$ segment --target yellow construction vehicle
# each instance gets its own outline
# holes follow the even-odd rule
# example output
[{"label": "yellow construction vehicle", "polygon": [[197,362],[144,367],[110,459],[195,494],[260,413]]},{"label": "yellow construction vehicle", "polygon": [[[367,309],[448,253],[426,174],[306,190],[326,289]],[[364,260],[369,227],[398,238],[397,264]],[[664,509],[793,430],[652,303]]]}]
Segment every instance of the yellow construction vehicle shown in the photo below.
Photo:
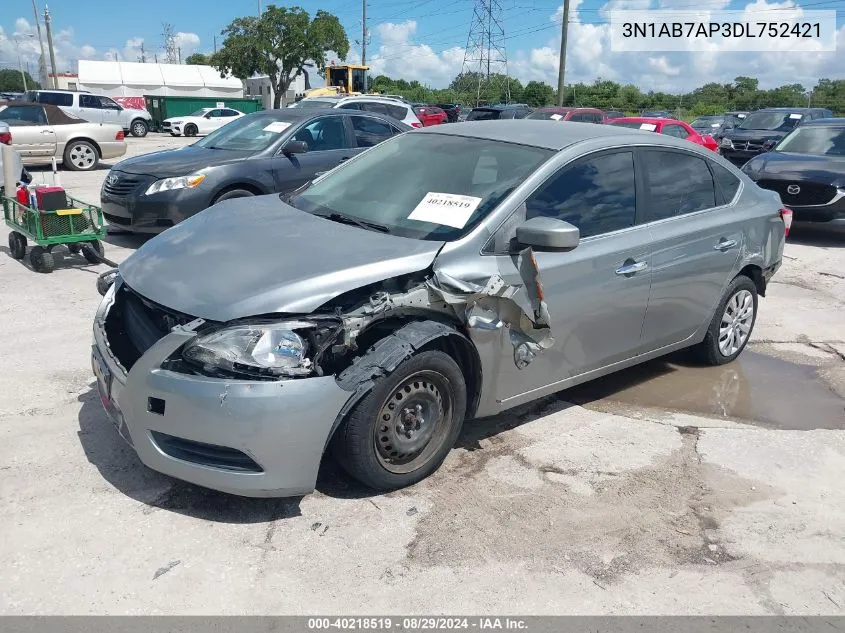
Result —
[{"label": "yellow construction vehicle", "polygon": [[305,98],[343,94],[344,95],[362,94],[364,90],[364,81],[365,73],[369,70],[369,66],[359,65],[337,65],[333,62],[326,69],[325,76],[326,86],[305,91]]}]

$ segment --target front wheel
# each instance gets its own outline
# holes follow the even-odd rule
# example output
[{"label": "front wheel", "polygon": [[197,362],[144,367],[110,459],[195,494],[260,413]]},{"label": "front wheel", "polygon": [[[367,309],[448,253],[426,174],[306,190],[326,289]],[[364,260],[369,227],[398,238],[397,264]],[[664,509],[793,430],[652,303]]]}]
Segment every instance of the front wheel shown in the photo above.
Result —
[{"label": "front wheel", "polygon": [[142,119],[135,119],[131,124],[130,130],[132,135],[135,137],[145,137],[149,131],[149,127],[146,121]]},{"label": "front wheel", "polygon": [[726,290],[711,322],[704,340],[695,349],[700,359],[708,365],[721,365],[732,361],[737,358],[747,344],[756,321],[758,302],[757,288],[753,281],[745,276],[738,276],[731,282]]},{"label": "front wheel", "polygon": [[363,484],[377,490],[393,490],[417,483],[435,471],[441,464],[453,446],[462,427],[467,398],[465,380],[456,362],[442,351],[425,351],[408,359],[389,375],[377,379],[373,388],[352,410],[332,439],[332,452],[346,471]]},{"label": "front wheel", "polygon": [[198,133],[198,129],[196,125],[192,124],[187,124],[184,128],[183,132],[186,137],[194,137]]},{"label": "front wheel", "polygon": [[42,273],[49,273],[53,272],[55,265],[54,259],[51,252],[40,246],[34,246],[30,252],[30,262],[34,271]]}]

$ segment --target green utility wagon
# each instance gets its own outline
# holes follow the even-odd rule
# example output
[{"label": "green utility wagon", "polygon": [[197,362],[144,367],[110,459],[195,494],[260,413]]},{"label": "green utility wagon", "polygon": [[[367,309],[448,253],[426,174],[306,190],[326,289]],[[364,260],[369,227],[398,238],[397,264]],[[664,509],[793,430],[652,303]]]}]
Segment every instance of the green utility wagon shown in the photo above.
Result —
[{"label": "green utility wagon", "polygon": [[28,240],[36,245],[30,249],[29,258],[33,269],[38,272],[48,273],[54,270],[54,261],[52,250],[56,245],[63,245],[73,254],[81,253],[91,263],[98,263],[102,262],[103,248],[101,241],[106,235],[106,229],[101,208],[87,204],[68,196],[70,208],[53,211],[41,211],[22,204],[16,199],[8,197],[0,188],[5,222],[12,230],[9,235],[9,247],[12,257],[19,260],[23,259],[26,255]]}]

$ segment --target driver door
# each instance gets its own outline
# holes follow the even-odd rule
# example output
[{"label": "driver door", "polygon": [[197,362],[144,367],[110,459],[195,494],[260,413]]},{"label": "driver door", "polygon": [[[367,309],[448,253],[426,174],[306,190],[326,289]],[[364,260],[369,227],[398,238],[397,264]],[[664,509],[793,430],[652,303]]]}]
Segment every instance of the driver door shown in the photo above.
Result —
[{"label": "driver door", "polygon": [[354,156],[359,150],[355,149],[345,115],[340,114],[321,117],[307,121],[296,130],[288,140],[304,141],[310,150],[299,154],[285,155],[280,148],[274,159],[274,175],[277,191],[282,193],[294,190],[316,177],[319,173],[331,170],[342,162]]},{"label": "driver door", "polygon": [[124,123],[121,119],[122,107],[110,98],[100,96],[102,97],[98,97],[100,102],[102,115],[102,121],[106,123],[118,125],[122,127],[129,127],[129,122]]}]

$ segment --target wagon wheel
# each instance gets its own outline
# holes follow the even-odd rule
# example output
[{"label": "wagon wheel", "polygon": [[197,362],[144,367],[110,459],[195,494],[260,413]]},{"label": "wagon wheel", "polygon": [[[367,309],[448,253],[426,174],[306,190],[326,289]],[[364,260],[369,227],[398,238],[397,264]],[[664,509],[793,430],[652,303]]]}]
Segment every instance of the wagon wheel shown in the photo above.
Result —
[{"label": "wagon wheel", "polygon": [[26,253],[27,243],[26,237],[17,231],[13,231],[9,233],[8,240],[11,255],[14,259],[19,260],[23,259]]},{"label": "wagon wheel", "polygon": [[73,254],[79,254],[81,250],[80,244],[78,243],[70,243],[66,245],[66,246],[69,252]]},{"label": "wagon wheel", "polygon": [[102,257],[104,253],[104,249],[101,242],[98,240],[92,240],[85,245],[82,249],[82,254],[89,263],[94,264],[102,263]]},{"label": "wagon wheel", "polygon": [[40,246],[34,246],[30,252],[30,263],[35,271],[43,273],[49,273],[53,272],[55,265],[54,259],[52,253]]}]

